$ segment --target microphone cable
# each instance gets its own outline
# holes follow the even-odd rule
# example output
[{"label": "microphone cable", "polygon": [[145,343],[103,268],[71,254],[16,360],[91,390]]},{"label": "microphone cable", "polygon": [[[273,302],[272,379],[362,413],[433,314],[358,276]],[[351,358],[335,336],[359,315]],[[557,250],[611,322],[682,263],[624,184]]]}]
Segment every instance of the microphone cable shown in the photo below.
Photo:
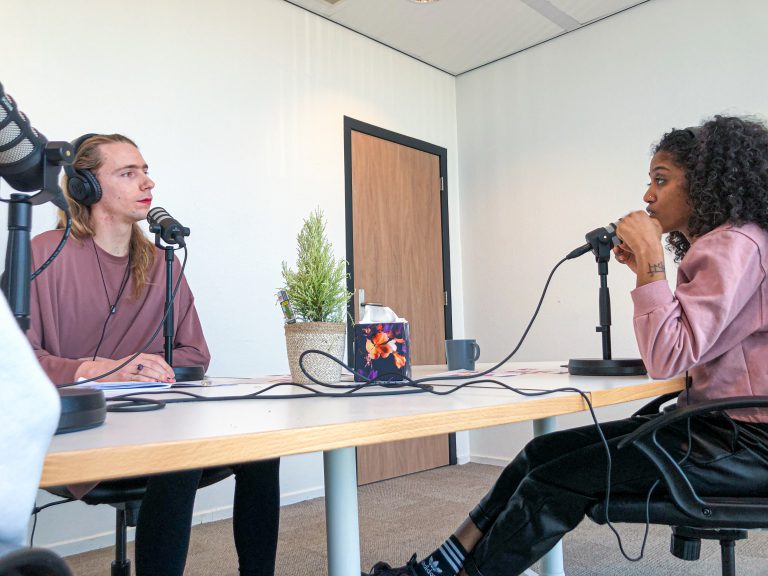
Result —
[{"label": "microphone cable", "polygon": [[[380,380],[381,377],[396,376],[401,378],[411,386],[417,386],[428,382],[439,381],[466,380],[468,376],[466,375],[424,377],[416,380],[398,373],[385,373],[375,378],[368,378],[356,372],[354,368],[328,353],[318,350],[311,349],[303,352],[299,358],[299,366],[306,377],[315,384],[333,388],[334,385],[321,382],[308,373],[304,365],[304,358],[310,354],[316,354],[324,356],[332,360],[368,384],[392,387],[405,384],[396,381]],[[490,368],[470,376],[472,378],[480,378],[487,375],[496,370],[509,361],[518,351],[525,340],[539,313],[553,276],[560,266],[570,258],[566,256],[556,263],[549,274],[533,314],[517,344],[511,352],[499,362]]]},{"label": "microphone cable", "polygon": [[70,236],[71,230],[71,217],[68,209],[65,213],[66,222],[62,237],[59,243],[54,251],[46,260],[35,272],[31,274],[30,280],[33,280],[49,266],[62,250],[67,241]]},{"label": "microphone cable", "polygon": [[[354,369],[328,353],[318,350],[307,350],[300,355],[299,364],[304,374],[315,384],[326,388],[347,390],[347,393],[339,394],[320,392],[303,385],[292,383],[272,385],[268,388],[249,395],[212,397],[181,391],[177,388],[157,391],[138,391],[108,398],[110,402],[122,401],[121,403],[108,407],[107,411],[142,411],[162,409],[166,404],[195,401],[220,401],[242,399],[285,399],[327,396],[332,397],[346,396],[367,387],[377,386],[389,389],[401,389],[396,392],[380,392],[356,394],[357,396],[368,395],[386,395],[407,394],[432,391],[432,387],[425,384],[426,382],[452,380],[466,380],[466,376],[430,377],[414,380],[409,377],[405,377],[407,383],[375,380],[358,375],[364,380],[359,384],[351,385],[323,383],[307,373],[303,362],[305,357],[311,353],[325,356],[355,374]],[[553,268],[549,274],[533,315],[513,351],[493,367],[473,376],[475,378],[484,376],[506,363],[519,349],[531,328],[539,312],[555,271],[568,259],[563,257]],[[314,392],[305,395],[263,396],[264,392],[281,385],[297,386]],[[139,396],[153,395],[178,394],[188,396],[188,398],[162,400],[144,399]],[[416,390],[407,390],[403,388],[416,388]],[[384,373],[381,377],[390,375]],[[456,388],[462,388],[465,384]]]},{"label": "microphone cable", "polygon": [[[427,391],[432,387],[425,387],[418,389],[391,391],[359,392],[358,390],[370,387],[367,383],[348,387],[347,392],[324,392],[318,391],[305,384],[293,383],[275,383],[269,385],[265,388],[249,394],[225,396],[204,396],[184,389],[185,387],[160,390],[131,392],[107,398],[107,401],[116,403],[107,407],[107,412],[137,412],[157,410],[164,408],[168,404],[196,402],[217,402],[235,400],[249,400],[253,399],[276,400],[302,399],[320,397],[330,397],[334,398],[349,397],[391,396],[421,393]],[[265,393],[277,388],[286,386],[302,388],[308,392],[299,394],[264,395]],[[173,398],[162,400],[142,397],[146,396],[167,395],[169,394],[186,396],[186,398]]]},{"label": "microphone cable", "polygon": [[[288,383],[276,383],[251,394],[227,396],[204,396],[181,389],[172,389],[144,392],[137,391],[106,399],[116,403],[106,408],[110,412],[141,412],[162,409],[168,404],[196,402],[217,402],[235,400],[287,400],[297,398],[379,396],[392,396],[419,393],[425,393],[441,396],[447,396],[473,384],[493,384],[524,397],[535,397],[558,393],[577,393],[583,400],[587,407],[606,455],[605,491],[606,505],[606,523],[616,536],[621,554],[629,561],[637,561],[642,558],[650,522],[646,521],[646,534],[643,539],[640,555],[634,558],[625,553],[620,534],[608,517],[611,488],[612,458],[609,445],[594,410],[589,394],[575,387],[569,386],[553,389],[518,388],[492,378],[474,379],[439,390],[433,386],[414,381],[413,389],[392,391],[362,392],[357,391],[373,386],[368,382],[363,382],[358,385],[320,385],[337,389],[346,388],[346,392],[325,392],[317,391],[304,384]],[[298,387],[309,391],[309,393],[281,395],[264,395],[269,391],[282,386]],[[169,394],[180,395],[187,397],[161,400],[146,397]],[[648,508],[651,493],[659,482],[658,479],[649,492],[646,503]],[[392,383],[381,383],[385,387]]]},{"label": "microphone cable", "polygon": [[[533,314],[516,346],[506,357],[491,368],[470,376],[437,376],[414,379],[394,373],[383,374],[379,377],[394,376],[402,377],[406,382],[384,381],[368,378],[356,373],[354,369],[332,355],[320,350],[307,350],[300,355],[299,362],[302,372],[316,385],[346,392],[321,392],[302,384],[290,383],[273,384],[251,394],[231,396],[204,396],[180,389],[134,392],[112,397],[106,400],[116,403],[106,409],[111,412],[137,412],[162,409],[168,404],[195,402],[211,402],[258,399],[265,400],[281,400],[299,398],[373,396],[388,396],[418,393],[426,393],[445,397],[473,384],[493,384],[525,397],[534,397],[564,392],[577,393],[586,404],[606,455],[605,490],[606,512],[606,524],[616,536],[620,552],[628,561],[638,561],[643,558],[650,522],[650,498],[660,479],[650,487],[646,500],[646,524],[640,552],[637,557],[630,557],[625,551],[620,534],[608,517],[611,491],[612,459],[609,443],[604,434],[588,393],[571,386],[551,389],[518,388],[492,378],[481,378],[502,366],[516,354],[527,336],[540,310],[554,274],[561,265],[571,258],[567,256],[556,263],[549,274]],[[319,354],[339,364],[363,380],[360,384],[349,385],[323,383],[308,373],[302,360],[309,354]],[[266,396],[265,393],[281,386],[297,386],[310,392],[300,394]],[[462,380],[466,381],[439,391],[427,382]],[[145,397],[170,394],[179,395],[187,397],[161,400]],[[391,391],[357,392],[373,386],[378,386]]]},{"label": "microphone cable", "polygon": [[[69,237],[71,232],[71,219],[69,211],[65,211],[66,222],[64,231],[61,240],[54,251],[39,268],[30,275],[30,281],[33,280],[48,267],[59,254],[61,252]],[[16,200],[4,198],[0,198],[0,202],[11,204],[17,202]]]},{"label": "microphone cable", "polygon": [[[609,510],[611,486],[612,459],[609,445],[594,411],[591,402],[586,393],[576,388],[563,388],[550,390],[526,391],[512,387],[493,379],[476,380],[498,369],[515,355],[527,336],[539,312],[553,276],[559,267],[566,261],[574,258],[575,250],[557,262],[549,274],[534,312],[519,341],[512,351],[501,361],[492,367],[481,372],[470,376],[471,380],[445,391],[424,390],[437,395],[448,395],[470,384],[493,383],[523,396],[536,396],[550,394],[557,392],[576,392],[582,397],[588,407],[590,414],[606,453],[605,499],[606,503],[605,514],[606,524],[616,537],[620,552],[628,561],[636,562],[643,558],[650,524],[650,500],[653,492],[662,479],[656,480],[649,490],[646,499],[646,517],[645,530],[638,557],[630,557],[625,551],[620,534],[609,518]],[[303,360],[309,354],[321,355],[339,364],[369,385],[378,385],[390,387],[407,386],[422,387],[426,382],[452,380],[466,380],[468,376],[438,376],[415,379],[396,373],[386,373],[377,377],[381,378],[392,376],[399,376],[406,382],[379,381],[363,376],[337,358],[321,350],[307,350],[300,355],[299,364],[303,374],[315,384],[333,388],[339,386],[320,382],[307,372]],[[688,420],[688,451],[680,462],[684,462],[688,457],[691,449],[690,434],[690,420]],[[688,377],[686,372],[686,382],[688,382]]]},{"label": "microphone cable", "polygon": [[33,524],[31,529],[30,538],[30,547],[34,546],[34,540],[35,534],[38,518],[38,514],[42,511],[48,508],[59,505],[71,502],[76,501],[76,498],[72,497],[69,497],[58,500],[39,506],[34,506],[31,514],[33,517]]}]

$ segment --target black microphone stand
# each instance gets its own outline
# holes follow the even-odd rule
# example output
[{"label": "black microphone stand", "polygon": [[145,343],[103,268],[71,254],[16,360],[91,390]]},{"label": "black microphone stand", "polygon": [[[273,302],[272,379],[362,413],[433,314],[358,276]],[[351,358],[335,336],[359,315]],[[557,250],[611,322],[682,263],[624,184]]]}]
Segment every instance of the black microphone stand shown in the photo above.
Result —
[{"label": "black microphone stand", "polygon": [[[30,235],[32,223],[32,206],[58,199],[61,195],[57,182],[61,165],[72,163],[72,146],[66,142],[48,142],[44,148],[43,159],[43,185],[39,193],[31,195],[24,193],[15,193],[11,194],[8,210],[8,241],[6,250],[5,267],[2,279],[2,291],[17,322],[22,331],[26,332],[29,327],[30,287],[31,266]],[[56,201],[57,206],[66,205],[61,201]]]},{"label": "black microphone stand", "polygon": [[600,278],[599,303],[600,326],[596,327],[596,331],[602,333],[602,359],[570,359],[568,365],[568,371],[572,375],[620,376],[643,375],[647,372],[641,359],[611,359],[611,338],[610,334],[611,318],[611,310],[609,289],[607,284],[608,264],[611,254],[612,242],[608,234],[594,235],[587,234],[587,239],[595,256],[598,267],[598,273]]},{"label": "black microphone stand", "polygon": [[13,193],[8,209],[8,239],[5,262],[5,269],[2,280],[2,291],[6,298],[12,313],[22,331],[26,332],[29,328],[30,290],[31,263],[30,242],[30,233],[32,222],[32,206],[29,194]]},{"label": "black microphone stand", "polygon": [[[61,209],[67,209],[66,202],[57,183],[59,171],[62,165],[71,163],[74,153],[71,145],[66,142],[48,142],[45,147],[43,157],[43,184],[40,192],[31,196],[25,193],[11,193],[8,216],[8,240],[5,262],[5,270],[2,276],[2,291],[17,322],[22,331],[26,332],[29,328],[31,265],[30,235],[32,220],[32,206],[51,201]],[[106,416],[106,405],[104,393],[100,390],[84,388],[59,388],[61,411],[56,434],[78,431],[96,427],[104,423]]]},{"label": "black microphone stand", "polygon": [[[162,245],[161,240],[162,228],[158,223],[150,226],[150,232],[155,233],[155,245],[165,252],[166,284],[165,309],[167,313],[163,324],[164,346],[164,358],[167,364],[173,368],[176,382],[196,381],[204,379],[205,373],[203,366],[173,366],[173,351],[175,331],[174,324],[174,314],[172,305],[173,299],[173,277],[174,247],[170,245]],[[183,237],[190,234],[189,228],[183,228],[183,236],[177,238],[179,246],[184,248],[185,244]]]}]

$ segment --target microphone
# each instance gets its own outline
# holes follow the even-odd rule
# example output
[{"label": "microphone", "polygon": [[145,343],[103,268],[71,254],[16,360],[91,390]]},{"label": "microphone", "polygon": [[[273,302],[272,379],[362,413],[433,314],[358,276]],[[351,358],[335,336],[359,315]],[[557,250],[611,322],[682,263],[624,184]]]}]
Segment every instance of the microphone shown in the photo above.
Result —
[{"label": "microphone", "polygon": [[56,181],[61,164],[70,164],[74,155],[73,147],[67,142],[50,142],[30,124],[26,116],[18,108],[13,98],[4,92],[4,88],[0,82],[0,176],[13,188],[21,192],[42,191],[28,200],[32,205],[50,201],[69,215],[69,210],[66,200]]},{"label": "microphone", "polygon": [[617,223],[613,222],[604,227],[598,228],[587,233],[585,236],[587,243],[571,251],[565,258],[570,259],[576,258],[590,251],[597,253],[598,247],[601,243],[608,244],[612,247],[622,243],[621,239],[617,236],[616,231]]},{"label": "microphone", "polygon": [[44,136],[31,126],[26,116],[19,110],[11,96],[5,93],[0,82],[0,177],[4,178],[11,187],[22,192],[29,192],[39,190],[43,187],[43,172],[42,168],[44,149],[48,141]]},{"label": "microphone", "polygon": [[147,217],[147,220],[150,226],[150,232],[158,233],[167,244],[177,244],[181,247],[185,246],[184,236],[189,236],[190,232],[189,228],[185,228],[164,209],[157,207],[150,210]]}]

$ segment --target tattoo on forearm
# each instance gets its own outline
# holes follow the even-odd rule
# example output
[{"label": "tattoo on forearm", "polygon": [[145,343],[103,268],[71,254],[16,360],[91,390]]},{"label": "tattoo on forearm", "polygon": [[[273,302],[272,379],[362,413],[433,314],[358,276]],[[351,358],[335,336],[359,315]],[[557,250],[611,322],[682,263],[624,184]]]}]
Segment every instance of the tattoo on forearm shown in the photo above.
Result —
[{"label": "tattoo on forearm", "polygon": [[663,261],[653,264],[649,264],[648,274],[653,275],[659,274],[665,274],[665,265]]}]

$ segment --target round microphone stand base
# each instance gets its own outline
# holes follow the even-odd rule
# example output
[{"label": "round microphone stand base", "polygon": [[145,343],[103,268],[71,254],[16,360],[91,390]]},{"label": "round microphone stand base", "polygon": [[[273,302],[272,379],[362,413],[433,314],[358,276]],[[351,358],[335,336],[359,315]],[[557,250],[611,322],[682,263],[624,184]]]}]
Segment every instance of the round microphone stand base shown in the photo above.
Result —
[{"label": "round microphone stand base", "polygon": [[85,388],[63,388],[58,390],[61,402],[61,414],[56,434],[72,432],[94,428],[103,424],[106,418],[106,403],[103,391]]},{"label": "round microphone stand base", "polygon": [[646,375],[647,371],[641,359],[570,359],[568,365],[568,373],[574,375],[603,376],[631,376]]},{"label": "round microphone stand base", "polygon": [[176,382],[181,382],[198,381],[203,380],[205,376],[205,372],[203,366],[178,366],[173,368]]}]

